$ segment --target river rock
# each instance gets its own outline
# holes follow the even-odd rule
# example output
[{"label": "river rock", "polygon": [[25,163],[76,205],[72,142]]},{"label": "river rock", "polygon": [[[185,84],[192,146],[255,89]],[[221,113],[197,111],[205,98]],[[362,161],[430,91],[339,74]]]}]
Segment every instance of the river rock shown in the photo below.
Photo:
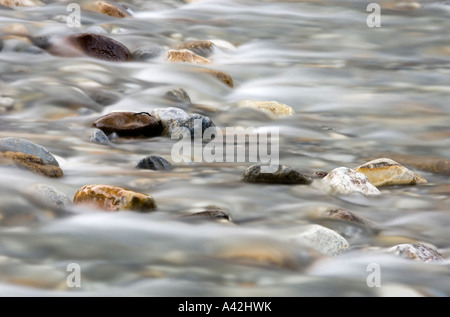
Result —
[{"label": "river rock", "polygon": [[95,1],[87,7],[87,9],[107,15],[112,17],[121,18],[129,17],[130,15],[126,12],[124,8],[120,8],[119,6],[112,3],[108,1]]},{"label": "river rock", "polygon": [[156,204],[154,198],[149,195],[125,189],[120,187],[105,185],[86,185],[77,191],[74,197],[74,204],[81,205],[79,204],[86,205],[108,211],[113,211],[126,210],[147,212],[156,208]]},{"label": "river rock", "polygon": [[167,59],[169,62],[182,63],[186,63],[199,64],[204,65],[211,64],[211,61],[190,51],[190,50],[183,49],[181,50],[170,50],[167,54]]},{"label": "river rock", "polygon": [[174,107],[170,107],[166,108],[156,108],[152,110],[151,115],[159,121],[164,129],[168,128],[172,122],[176,121],[183,122],[189,119],[190,118],[189,114],[188,114],[182,109]]},{"label": "river rock", "polygon": [[213,76],[220,81],[226,85],[231,88],[234,88],[234,82],[231,76],[228,74],[222,71],[206,68],[201,68],[197,71],[209,74]]},{"label": "river rock", "polygon": [[277,171],[273,173],[261,173],[261,165],[252,165],[246,169],[242,176],[242,180],[246,182],[253,183],[261,183],[284,184],[309,184],[313,181],[310,177],[303,174],[291,167],[282,165],[279,165]]},{"label": "river rock", "polygon": [[227,222],[232,222],[232,219],[228,210],[225,209],[214,205],[210,205],[212,206],[207,206],[203,208],[199,211],[184,215],[180,216],[184,219],[196,221],[199,220],[207,220],[211,219],[213,220],[217,220],[220,222],[229,223]]},{"label": "river rock", "polygon": [[178,139],[182,137],[184,132],[188,129],[191,136],[191,138],[195,138],[197,135],[202,138],[204,133],[206,129],[211,128],[215,128],[215,125],[209,117],[198,114],[194,114],[188,119],[184,121],[173,121],[166,130],[163,134],[169,135],[171,138]]},{"label": "river rock", "polygon": [[40,6],[45,4],[38,0],[0,0],[0,5],[6,6],[9,7],[27,7]]},{"label": "river rock", "polygon": [[374,160],[370,161],[360,166],[355,169],[357,172],[362,173],[367,176],[367,177],[373,185],[377,187],[395,185],[413,185],[417,184],[426,183],[427,181],[419,175],[415,173],[393,160],[386,158],[381,158]]},{"label": "river rock", "polygon": [[40,175],[55,178],[62,177],[63,173],[60,167],[53,165],[45,163],[41,157],[20,152],[15,152],[7,151],[5,152],[0,152],[0,164],[8,164],[14,163],[17,167],[28,170]]},{"label": "river rock", "polygon": [[95,128],[92,132],[91,134],[90,141],[94,143],[101,144],[109,144],[110,142],[109,138],[108,137],[102,130]]},{"label": "river rock", "polygon": [[374,222],[370,220],[360,216],[350,211],[340,208],[324,208],[326,209],[321,209],[316,211],[315,216],[322,218],[329,218],[342,220],[348,222],[350,222],[365,226],[373,226]]},{"label": "river rock", "polygon": [[296,237],[295,240],[311,247],[326,255],[332,256],[336,256],[340,254],[349,248],[349,244],[345,238],[344,238],[336,232],[323,226],[313,224],[315,225],[309,225],[307,229]]},{"label": "river rock", "polygon": [[136,167],[141,169],[160,170],[165,170],[172,169],[172,164],[162,157],[158,156],[148,156],[139,161]]},{"label": "river rock", "polygon": [[56,166],[60,166],[55,158],[47,149],[42,146],[32,142],[25,139],[18,138],[12,137],[8,137],[6,138],[0,138],[0,151],[4,152],[8,151],[15,152],[19,152],[36,156],[41,158],[45,164],[53,165]]},{"label": "river rock", "polygon": [[135,136],[135,137],[142,136],[149,137],[160,136],[162,132],[162,127],[160,122],[158,119],[147,113],[121,112],[113,112],[98,119],[93,123],[93,127],[100,129],[106,134],[118,133],[117,135],[126,137]]},{"label": "river rock", "polygon": [[136,61],[144,61],[152,59],[157,57],[161,55],[163,51],[161,47],[157,46],[146,46],[144,47],[140,47],[136,49],[132,52],[132,59]]},{"label": "river rock", "polygon": [[365,195],[378,195],[382,193],[376,188],[364,174],[355,171],[355,170],[344,167],[340,167],[335,169],[330,172],[323,178],[319,180],[321,188],[325,191],[332,195],[347,195],[355,193],[361,193]]},{"label": "river rock", "polygon": [[410,155],[395,153],[391,153],[380,153],[379,155],[383,157],[388,157],[404,165],[428,172],[445,175],[450,175],[450,160],[445,158],[433,156]]},{"label": "river rock", "polygon": [[421,243],[417,243],[413,244],[403,244],[397,245],[389,249],[389,252],[402,257],[409,259],[417,260],[425,262],[433,262],[443,260],[444,256],[432,247]]},{"label": "river rock", "polygon": [[35,184],[28,188],[28,193],[34,197],[34,198],[39,199],[42,203],[50,204],[58,208],[62,208],[69,207],[72,203],[70,199],[68,198],[66,194],[51,186],[46,184]]},{"label": "river rock", "polygon": [[100,34],[88,33],[78,34],[72,35],[68,37],[68,42],[76,48],[88,56],[98,59],[109,61],[116,61],[121,62],[128,61],[132,59],[132,55],[126,46],[115,40],[106,36]]},{"label": "river rock", "polygon": [[[10,111],[14,109],[15,101],[13,98],[9,97],[4,97],[0,96],[0,113],[5,113]],[[0,52],[1,50],[1,40],[0,42]]]},{"label": "river rock", "polygon": [[238,103],[238,107],[243,107],[250,108],[265,112],[271,116],[280,117],[293,116],[295,112],[294,112],[293,108],[287,105],[273,101],[262,101],[248,100],[244,100]]},{"label": "river rock", "polygon": [[189,50],[196,54],[206,58],[213,52],[214,45],[212,42],[208,41],[191,41],[183,43],[177,47],[178,50],[182,50],[184,49]]},{"label": "river rock", "polygon": [[184,89],[180,88],[181,89],[174,89],[170,91],[167,92],[165,96],[168,99],[172,101],[179,102],[187,104],[191,104],[191,100],[188,94]]}]

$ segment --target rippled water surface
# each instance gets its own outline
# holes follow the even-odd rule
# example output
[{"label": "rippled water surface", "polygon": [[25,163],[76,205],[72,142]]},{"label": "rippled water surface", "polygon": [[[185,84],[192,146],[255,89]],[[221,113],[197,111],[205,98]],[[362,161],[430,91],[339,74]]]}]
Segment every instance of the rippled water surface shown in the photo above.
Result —
[{"label": "rippled water surface", "polygon": [[[269,185],[242,183],[241,174],[251,163],[176,163],[171,171],[136,170],[136,163],[147,155],[159,155],[171,161],[171,149],[176,141],[166,137],[132,139],[116,138],[108,146],[90,142],[91,124],[102,115],[115,111],[151,112],[154,108],[173,106],[210,116],[217,127],[280,128],[280,162],[310,174],[343,166],[353,168],[384,153],[450,158],[450,6],[446,1],[381,2],[381,28],[367,27],[367,1],[277,1],[207,0],[188,3],[181,1],[129,1],[120,2],[128,7],[132,16],[120,19],[82,9],[80,29],[66,26],[67,1],[43,1],[45,5],[26,8],[0,8],[0,25],[3,35],[3,48],[0,55],[0,137],[22,137],[46,147],[57,158],[65,177],[52,179],[0,165],[0,295],[213,296],[387,296],[394,295],[449,296],[450,290],[449,262],[428,263],[403,258],[386,251],[396,244],[418,242],[430,244],[445,256],[450,255],[450,205],[449,174],[415,169],[429,182],[423,185],[382,187],[380,196],[331,196],[304,185]],[[102,32],[127,46],[132,51],[149,46],[162,53],[145,61],[111,62],[85,57],[70,58],[51,55],[21,38],[6,35],[5,28],[15,23],[27,27],[30,37],[45,36],[55,37],[80,32]],[[71,198],[85,184],[110,184],[153,195],[159,208],[151,213],[123,212],[111,213],[75,206],[61,210],[30,195],[27,189],[38,182],[51,185]],[[233,89],[208,74],[197,71],[205,66],[166,62],[164,52],[190,40],[209,40],[216,44],[209,67],[228,73],[234,79]],[[320,224],[345,236],[351,248],[337,256],[327,256],[298,242],[295,238],[308,224]],[[278,101],[295,109],[293,117],[275,119],[257,111],[237,107],[245,99]],[[314,217],[316,211],[325,208],[343,208],[376,223],[371,228],[345,222]],[[211,205],[228,210],[233,222],[187,221],[181,217]],[[70,288],[66,283],[68,263],[78,263],[81,268],[81,288]],[[380,264],[382,287],[367,287],[368,264]],[[189,94],[192,104],[167,99],[166,92],[182,88]]]}]

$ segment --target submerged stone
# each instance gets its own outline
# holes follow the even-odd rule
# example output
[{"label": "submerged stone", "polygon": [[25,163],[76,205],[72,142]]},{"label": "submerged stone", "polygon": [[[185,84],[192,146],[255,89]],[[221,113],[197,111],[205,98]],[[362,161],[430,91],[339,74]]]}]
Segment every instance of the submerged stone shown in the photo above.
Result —
[{"label": "submerged stone", "polygon": [[389,253],[390,252],[394,254],[408,259],[417,260],[425,262],[433,262],[443,260],[444,256],[435,249],[431,247],[421,243],[416,243],[414,244],[403,244],[397,245],[389,249]]},{"label": "submerged stone", "polygon": [[6,164],[8,165],[12,163],[16,166],[20,168],[25,169],[40,175],[53,178],[58,178],[63,176],[63,172],[59,166],[57,166],[45,163],[41,157],[20,152],[15,152],[8,151],[4,152],[0,152],[0,164]]},{"label": "submerged stone", "polygon": [[381,194],[380,192],[370,181],[364,174],[356,172],[355,170],[344,167],[340,167],[335,169],[330,172],[323,178],[319,180],[321,189],[330,194],[335,195],[347,195],[355,193],[360,193],[366,195],[377,195]]},{"label": "submerged stone", "polygon": [[162,157],[158,156],[148,156],[139,161],[136,167],[141,169],[160,170],[165,170],[172,169],[172,164]]},{"label": "submerged stone", "polygon": [[98,119],[93,123],[93,127],[100,129],[106,134],[116,133],[120,136],[132,136],[136,137],[141,136],[149,137],[160,136],[162,132],[161,122],[151,115],[147,113],[121,112],[113,112]]},{"label": "submerged stone", "polygon": [[349,248],[349,244],[346,239],[333,230],[327,228],[320,225],[310,225],[307,229],[296,237],[296,241],[303,243],[310,246],[320,252],[326,255],[332,256],[336,256],[340,254]]},{"label": "submerged stone", "polygon": [[310,177],[303,174],[291,167],[282,165],[279,165],[277,170],[273,173],[264,173],[261,169],[262,165],[252,165],[246,169],[242,176],[242,180],[246,182],[253,183],[261,183],[284,184],[309,184],[313,181]]},{"label": "submerged stone", "polygon": [[0,151],[4,151],[19,152],[27,154],[41,158],[45,164],[51,164],[49,165],[59,166],[59,165],[56,159],[46,148],[42,146],[25,139],[18,138],[12,137],[5,138],[0,138]]}]

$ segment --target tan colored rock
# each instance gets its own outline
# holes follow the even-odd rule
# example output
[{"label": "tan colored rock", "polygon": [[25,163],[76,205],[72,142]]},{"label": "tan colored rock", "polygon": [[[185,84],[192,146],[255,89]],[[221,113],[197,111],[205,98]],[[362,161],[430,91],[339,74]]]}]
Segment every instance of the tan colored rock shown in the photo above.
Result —
[{"label": "tan colored rock", "polygon": [[380,158],[366,163],[360,166],[355,169],[357,172],[362,173],[367,176],[367,177],[373,185],[377,187],[395,185],[413,185],[417,184],[428,183],[424,178],[401,165],[397,162],[387,158]]},{"label": "tan colored rock", "polygon": [[74,204],[78,204],[87,205],[92,207],[109,211],[129,210],[147,212],[156,208],[156,204],[154,198],[149,195],[129,190],[119,187],[107,185],[87,185],[78,190],[74,197]]},{"label": "tan colored rock", "polygon": [[428,172],[445,175],[450,175],[450,160],[445,158],[433,156],[410,155],[397,153],[391,153],[379,153],[379,157],[388,157],[404,165],[422,170]]},{"label": "tan colored rock", "polygon": [[6,26],[1,29],[2,31],[5,35],[2,40],[15,39],[20,39],[28,42],[31,43],[28,38],[29,34],[30,35],[28,30],[26,26],[20,23],[13,23]]},{"label": "tan colored rock", "polygon": [[42,158],[32,155],[20,152],[15,152],[7,151],[5,152],[0,152],[0,164],[13,164],[20,168],[28,170],[40,175],[49,177],[54,178],[58,178],[63,176],[63,172],[60,167],[53,165],[45,163]]},{"label": "tan colored rock", "polygon": [[183,49],[179,50],[172,50],[168,51],[167,55],[167,59],[169,62],[182,63],[186,63],[199,64],[204,65],[211,64],[211,62],[207,59],[192,52],[192,51],[186,49]]},{"label": "tan colored rock", "polygon": [[266,113],[272,116],[278,117],[291,116],[295,114],[293,108],[285,104],[279,103],[275,101],[262,101],[248,100],[244,100],[238,103],[238,107],[243,107],[255,109]]},{"label": "tan colored rock", "polygon": [[130,15],[124,10],[115,5],[108,1],[95,1],[94,4],[95,11],[112,17],[121,18],[129,17]]},{"label": "tan colored rock", "polygon": [[45,4],[43,3],[38,0],[0,0],[0,5],[11,7],[27,7],[40,6]]},{"label": "tan colored rock", "polygon": [[209,74],[213,76],[220,81],[231,88],[234,88],[234,82],[231,76],[225,72],[212,69],[204,68],[202,68],[198,70],[198,71]]},{"label": "tan colored rock", "polygon": [[189,50],[200,56],[205,57],[209,56],[212,52],[214,47],[213,43],[209,41],[191,41],[183,43],[177,47],[178,50],[182,50],[184,49]]}]

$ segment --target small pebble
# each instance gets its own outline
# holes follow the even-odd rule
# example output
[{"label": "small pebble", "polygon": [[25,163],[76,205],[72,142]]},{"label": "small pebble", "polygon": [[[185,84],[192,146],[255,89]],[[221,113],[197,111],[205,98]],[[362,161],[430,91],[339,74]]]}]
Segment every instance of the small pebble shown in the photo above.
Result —
[{"label": "small pebble", "polygon": [[197,70],[200,72],[209,74],[213,76],[220,81],[226,85],[231,88],[234,88],[234,82],[231,76],[225,72],[212,69],[205,68],[201,68]]},{"label": "small pebble", "polygon": [[163,128],[164,129],[168,128],[172,122],[176,121],[183,122],[189,119],[191,117],[182,109],[173,107],[170,107],[166,108],[156,108],[152,110],[151,115],[159,121],[160,121]]},{"label": "small pebble", "polygon": [[53,187],[49,185],[45,184],[36,184],[28,188],[28,193],[32,195],[44,203],[48,203],[58,208],[63,208],[68,207],[72,204],[71,200],[67,196],[67,195]]},{"label": "small pebble", "polygon": [[356,172],[355,170],[344,167],[340,167],[335,169],[330,172],[323,178],[318,181],[322,190],[332,195],[347,195],[355,193],[361,193],[365,195],[377,195],[381,194],[379,190],[374,186],[370,182],[370,181],[364,174]]},{"label": "small pebble", "polygon": [[432,262],[439,261],[444,259],[443,255],[434,248],[421,243],[417,243],[413,244],[403,244],[397,245],[389,249],[389,252],[407,259],[417,260],[425,262]]},{"label": "small pebble", "polygon": [[45,4],[38,0],[0,0],[0,5],[6,6],[9,7],[27,7],[40,6]]},{"label": "small pebble", "polygon": [[41,157],[20,152],[13,152],[7,151],[5,152],[0,152],[0,164],[5,164],[14,163],[17,167],[28,170],[37,174],[48,177],[55,178],[63,177],[63,173],[60,167],[53,165],[45,163]]},{"label": "small pebble", "polygon": [[283,184],[309,184],[313,181],[311,178],[288,166],[279,165],[277,171],[273,173],[261,173],[261,165],[252,165],[246,169],[242,176],[242,180],[246,182],[253,183],[260,183]]},{"label": "small pebble", "polygon": [[120,187],[105,185],[86,185],[76,192],[73,202],[77,205],[88,205],[88,206],[109,211],[115,211],[126,210],[146,212],[151,211],[156,208],[156,204],[154,198],[149,195],[128,190]]},{"label": "small pebble", "polygon": [[198,55],[206,58],[213,53],[214,45],[212,42],[208,41],[189,41],[191,42],[187,42],[183,43],[177,47],[178,50],[182,50],[184,49],[189,50]]},{"label": "small pebble", "polygon": [[199,64],[204,65],[211,64],[211,61],[190,51],[191,50],[182,49],[184,50],[170,50],[167,54],[167,59],[169,62],[182,63],[188,63]]},{"label": "small pebble", "polygon": [[182,137],[187,128],[192,138],[199,137],[203,137],[204,130],[211,128],[215,128],[215,125],[210,118],[199,114],[194,114],[188,119],[184,121],[173,121],[169,126],[163,133],[164,135],[168,135],[172,138],[178,139]]},{"label": "small pebble", "polygon": [[238,103],[238,107],[245,107],[255,109],[261,111],[270,115],[274,117],[280,117],[293,116],[295,113],[292,107],[275,101],[260,101],[248,100],[244,100]]},{"label": "small pebble", "polygon": [[160,136],[162,132],[162,127],[160,121],[156,118],[147,113],[119,112],[113,112],[98,119],[93,123],[93,127],[100,129],[106,134],[117,133],[119,136],[128,137],[134,136],[135,137],[143,136],[148,137]]},{"label": "small pebble", "polygon": [[102,144],[110,144],[110,141],[108,137],[102,130],[96,128],[92,130],[90,141],[95,143]]},{"label": "small pebble", "polygon": [[148,156],[139,161],[136,167],[141,169],[160,170],[168,170],[173,168],[170,162],[169,162],[165,159],[163,157],[157,156]]},{"label": "small pebble", "polygon": [[165,97],[171,101],[180,102],[190,105],[191,104],[191,100],[188,94],[184,89],[180,88],[181,89],[174,89],[166,93]]},{"label": "small pebble", "polygon": [[142,47],[138,48],[132,52],[132,59],[136,61],[144,61],[152,59],[157,57],[161,55],[163,51],[161,47],[155,46],[144,46],[146,47]]},{"label": "small pebble", "polygon": [[307,229],[296,237],[296,241],[306,244],[326,255],[332,256],[336,256],[340,254],[349,248],[349,244],[345,238],[344,238],[336,232],[320,225],[310,225]]}]

